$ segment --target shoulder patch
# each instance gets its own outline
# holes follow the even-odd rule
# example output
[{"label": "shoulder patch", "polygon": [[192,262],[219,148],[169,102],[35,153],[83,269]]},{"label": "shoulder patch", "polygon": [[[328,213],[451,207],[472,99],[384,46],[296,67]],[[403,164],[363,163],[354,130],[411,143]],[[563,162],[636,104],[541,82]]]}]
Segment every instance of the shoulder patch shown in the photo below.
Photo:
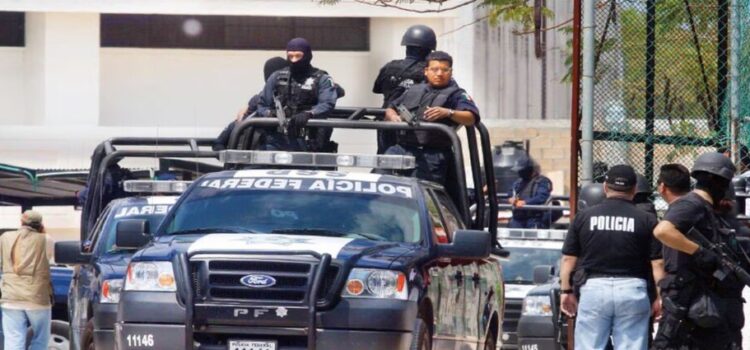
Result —
[{"label": "shoulder patch", "polygon": [[465,101],[473,102],[473,100],[469,94],[465,92],[462,92],[461,95],[461,99]]},{"label": "shoulder patch", "polygon": [[321,77],[320,82],[320,87],[324,88],[328,88],[334,85],[333,79],[329,75],[325,75]]}]

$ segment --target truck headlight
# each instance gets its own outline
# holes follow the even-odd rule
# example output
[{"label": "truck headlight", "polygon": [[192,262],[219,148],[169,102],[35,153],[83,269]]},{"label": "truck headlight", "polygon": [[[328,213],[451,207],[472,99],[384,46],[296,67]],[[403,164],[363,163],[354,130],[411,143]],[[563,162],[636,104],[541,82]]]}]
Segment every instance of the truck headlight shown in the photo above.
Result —
[{"label": "truck headlight", "polygon": [[524,298],[522,308],[522,315],[535,316],[552,316],[552,309],[551,304],[550,297],[545,295],[536,295],[534,296],[528,296]]},{"label": "truck headlight", "polygon": [[176,291],[176,286],[173,268],[171,262],[133,262],[128,267],[124,288],[127,291],[160,291],[169,292]]},{"label": "truck headlight", "polygon": [[368,298],[389,299],[406,300],[408,296],[406,281],[406,277],[403,273],[396,271],[377,269],[371,269],[353,268],[350,273],[342,293],[342,297],[357,298]]},{"label": "truck headlight", "polygon": [[109,280],[105,280],[102,282],[101,291],[100,303],[118,303],[120,298],[120,294],[122,290],[123,284],[123,279],[111,279]]}]

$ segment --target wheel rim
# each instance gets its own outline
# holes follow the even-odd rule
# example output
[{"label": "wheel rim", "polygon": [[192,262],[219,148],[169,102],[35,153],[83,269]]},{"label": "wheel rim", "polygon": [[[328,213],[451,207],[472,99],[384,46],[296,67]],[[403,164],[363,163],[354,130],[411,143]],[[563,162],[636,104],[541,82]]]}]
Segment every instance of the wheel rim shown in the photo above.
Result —
[{"label": "wheel rim", "polygon": [[70,347],[70,343],[68,338],[60,335],[53,334],[50,336],[50,340],[48,344],[48,350],[68,350]]}]

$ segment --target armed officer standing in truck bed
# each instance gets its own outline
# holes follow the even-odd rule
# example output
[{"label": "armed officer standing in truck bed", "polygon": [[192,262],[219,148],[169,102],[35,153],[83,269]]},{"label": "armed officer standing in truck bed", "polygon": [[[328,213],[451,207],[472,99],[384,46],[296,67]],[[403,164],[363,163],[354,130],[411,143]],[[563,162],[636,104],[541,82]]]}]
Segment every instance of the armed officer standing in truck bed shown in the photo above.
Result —
[{"label": "armed officer standing in truck bed", "polygon": [[[429,53],[436,49],[436,35],[430,27],[423,25],[413,25],[407,29],[402,38],[401,45],[406,47],[406,55],[404,59],[390,61],[382,67],[374,83],[373,92],[377,94],[383,94],[383,108],[387,108],[393,100],[399,97],[408,89],[415,84],[422,83],[425,79],[424,70],[426,66],[426,58]],[[396,144],[397,133],[393,131],[378,130],[378,154],[383,154],[387,148]]]},{"label": "armed officer standing in truck bed", "polygon": [[[448,54],[441,51],[435,51],[427,56],[427,67],[423,70],[428,82],[414,85],[401,96],[391,103],[385,114],[385,120],[389,122],[401,122],[402,118],[397,111],[400,106],[407,110],[418,120],[443,124],[453,128],[457,128],[462,125],[472,125],[479,120],[479,110],[469,95],[452,78],[452,68],[453,58]],[[413,176],[445,185],[449,176],[449,166],[453,160],[452,144],[449,138],[440,132],[421,130],[399,132],[398,144],[388,148],[385,154],[404,155],[410,155],[416,157],[416,169],[404,175]]]},{"label": "armed officer standing in truck bed", "polygon": [[[330,77],[326,72],[312,66],[311,62],[313,55],[311,45],[304,38],[295,38],[288,42],[286,49],[289,66],[275,72],[269,78],[261,94],[256,114],[261,117],[271,117],[280,112],[275,108],[277,99],[289,117],[286,135],[276,131],[268,131],[266,138],[266,144],[261,148],[268,150],[304,151],[309,150],[303,132],[310,118],[323,118],[334,109],[338,95],[337,90]],[[330,137],[330,130],[313,130],[311,137],[314,150],[325,147]]]},{"label": "armed officer standing in truck bed", "polygon": [[[660,285],[662,291],[663,315],[654,343],[655,349],[740,349],[742,345],[742,329],[744,322],[742,292],[743,284],[732,272],[718,280],[719,256],[707,246],[697,244],[694,240],[708,239],[712,244],[723,244],[733,256],[742,256],[732,228],[715,209],[724,197],[735,171],[733,163],[721,153],[710,152],[702,155],[696,159],[691,174],[696,181],[695,189],[671,203],[663,221],[659,223],[653,234],[663,243],[666,276]],[[742,267],[747,268],[746,260]]]},{"label": "armed officer standing in truck bed", "polygon": [[[651,307],[646,289],[652,262],[652,232],[657,223],[655,217],[635,207],[632,201],[637,180],[635,172],[629,165],[618,165],[609,169],[604,187],[607,197],[602,203],[578,213],[571,226],[565,240],[560,276],[561,288],[561,309],[568,316],[578,314],[575,331],[575,349],[604,349],[611,334],[615,349],[646,349],[648,343],[647,332]],[[570,276],[575,267],[576,271],[573,282],[580,292],[580,306],[573,292]]]}]

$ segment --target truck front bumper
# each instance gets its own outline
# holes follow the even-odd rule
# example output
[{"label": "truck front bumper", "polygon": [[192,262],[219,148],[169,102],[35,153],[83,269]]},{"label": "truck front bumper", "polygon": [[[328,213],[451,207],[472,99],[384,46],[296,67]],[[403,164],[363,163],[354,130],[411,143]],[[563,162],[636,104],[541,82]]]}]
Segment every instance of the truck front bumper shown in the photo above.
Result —
[{"label": "truck front bumper", "polygon": [[[118,323],[115,328],[115,336],[118,350],[139,349],[182,350],[188,349],[201,350],[228,350],[227,344],[201,344],[197,342],[188,343],[186,327],[182,325],[142,324],[126,324]],[[316,345],[317,349],[336,350],[365,349],[406,349],[411,345],[412,337],[411,332],[346,330],[334,329],[317,329]],[[264,335],[256,335],[250,334],[238,335],[248,330],[237,327],[227,327],[222,330],[232,333],[232,339],[245,340],[269,340],[269,333],[275,333],[272,329],[255,329],[256,333],[263,330]],[[278,340],[277,350],[289,350],[306,349],[305,345],[284,342],[283,338]],[[287,333],[279,336],[287,337],[295,331],[287,329],[277,329],[276,333]]]}]

